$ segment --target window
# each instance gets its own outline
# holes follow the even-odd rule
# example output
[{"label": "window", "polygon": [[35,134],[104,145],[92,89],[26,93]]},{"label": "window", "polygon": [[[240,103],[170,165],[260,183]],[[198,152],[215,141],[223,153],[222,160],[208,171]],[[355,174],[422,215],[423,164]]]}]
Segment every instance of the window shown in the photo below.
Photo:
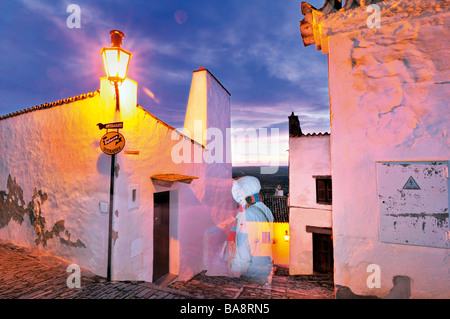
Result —
[{"label": "window", "polygon": [[139,189],[139,185],[130,185],[128,189],[128,209],[130,210],[134,209],[139,208],[139,196],[140,198]]},{"label": "window", "polygon": [[313,176],[316,180],[316,202],[320,204],[324,204],[331,205],[332,203],[332,183],[331,176]]}]

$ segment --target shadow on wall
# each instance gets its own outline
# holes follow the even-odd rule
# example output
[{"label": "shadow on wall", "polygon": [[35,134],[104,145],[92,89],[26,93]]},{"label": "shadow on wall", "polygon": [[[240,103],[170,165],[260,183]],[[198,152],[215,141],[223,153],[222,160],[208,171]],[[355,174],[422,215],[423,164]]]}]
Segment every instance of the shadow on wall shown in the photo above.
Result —
[{"label": "shadow on wall", "polygon": [[0,228],[6,227],[12,219],[21,226],[27,216],[31,225],[34,229],[36,236],[35,242],[37,246],[41,243],[45,248],[47,245],[47,241],[55,237],[59,237],[61,243],[68,246],[82,248],[86,248],[85,244],[79,239],[72,241],[70,232],[65,229],[64,220],[57,221],[52,227],[50,231],[46,229],[46,221],[43,215],[42,208],[48,197],[47,193],[44,193],[36,188],[34,188],[34,193],[31,200],[25,205],[22,188],[18,185],[15,178],[13,179],[8,174],[7,185],[8,191],[0,190]]},{"label": "shadow on wall", "polygon": [[110,176],[111,171],[110,167],[111,163],[111,160],[110,155],[107,155],[103,153],[99,155],[97,162],[97,169],[98,173],[104,176]]},{"label": "shadow on wall", "polygon": [[411,279],[407,276],[394,276],[393,281],[393,287],[389,293],[385,296],[381,298],[371,295],[358,295],[352,292],[349,287],[337,285],[336,298],[339,299],[409,299],[411,296],[411,289],[410,287],[411,283]]}]

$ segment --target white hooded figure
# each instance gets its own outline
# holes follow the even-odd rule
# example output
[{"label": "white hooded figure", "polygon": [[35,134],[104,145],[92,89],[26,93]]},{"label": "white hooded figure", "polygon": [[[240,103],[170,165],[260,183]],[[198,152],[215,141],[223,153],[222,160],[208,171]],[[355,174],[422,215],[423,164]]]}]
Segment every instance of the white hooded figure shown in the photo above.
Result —
[{"label": "white hooded figure", "polygon": [[[228,241],[228,247],[232,246],[231,253],[228,252],[230,270],[233,275],[264,282],[271,282],[272,267],[273,263],[272,258],[273,224],[274,219],[271,211],[261,200],[259,193],[261,188],[260,182],[257,178],[250,176],[246,176],[233,181],[232,190],[232,194],[235,201],[239,203],[240,209],[238,213],[231,233],[235,230],[235,242],[231,244]],[[228,240],[233,238],[233,236],[229,236]]]}]

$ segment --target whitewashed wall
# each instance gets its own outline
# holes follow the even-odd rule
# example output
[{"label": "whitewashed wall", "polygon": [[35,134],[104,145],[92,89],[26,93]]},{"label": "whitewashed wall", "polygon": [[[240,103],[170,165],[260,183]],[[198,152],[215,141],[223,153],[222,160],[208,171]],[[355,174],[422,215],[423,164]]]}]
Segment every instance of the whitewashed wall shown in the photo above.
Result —
[{"label": "whitewashed wall", "polygon": [[[100,151],[99,142],[102,135],[96,124],[103,121],[113,121],[113,112],[109,109],[99,108],[100,96],[98,91],[94,97],[46,109],[39,110],[6,119],[0,120],[0,131],[2,136],[0,147],[2,155],[0,159],[0,190],[7,190],[7,180],[9,174],[23,190],[23,198],[26,204],[31,201],[35,188],[46,194],[48,199],[41,203],[40,213],[45,219],[45,230],[50,231],[56,222],[64,220],[64,226],[70,233],[71,241],[81,240],[87,248],[63,245],[57,236],[48,240],[45,248],[42,244],[36,245],[35,240],[38,237],[26,214],[22,225],[12,219],[5,227],[0,228],[0,237],[18,244],[42,250],[61,257],[88,268],[98,274],[106,275],[108,226],[108,217],[99,213],[99,201],[109,202],[109,158]],[[58,235],[67,239],[63,232]]]},{"label": "whitewashed wall", "polygon": [[[205,147],[202,165],[195,164],[195,176],[202,176],[204,184],[197,184],[194,189],[197,202],[192,204],[187,214],[180,213],[180,224],[183,228],[180,232],[180,238],[187,238],[183,242],[183,247],[186,252],[182,257],[183,265],[197,265],[196,268],[185,269],[186,274],[192,274],[206,268],[209,275],[227,275],[226,264],[219,259],[219,252],[223,242],[225,241],[232,217],[236,214],[235,203],[231,195],[232,178],[231,147],[226,141],[226,132],[231,125],[230,94],[214,76],[208,70],[201,68],[193,73],[184,126],[192,134],[192,138]],[[195,121],[201,121],[202,132],[197,136]],[[193,252],[203,250],[203,258],[198,258],[198,254]],[[194,162],[197,155],[193,154]],[[181,271],[185,268],[181,266]]]},{"label": "whitewashed wall", "polygon": [[[31,201],[35,187],[49,197],[40,207],[49,231],[57,221],[63,220],[72,241],[81,240],[85,247],[68,247],[55,237],[48,240],[46,247],[35,244],[36,234],[27,217],[21,225],[13,220],[0,229],[0,238],[48,252],[85,267],[102,276],[106,275],[107,257],[108,213],[100,213],[99,202],[109,203],[110,167],[110,157],[100,150],[99,141],[105,131],[100,131],[95,124],[123,121],[125,127],[120,130],[126,139],[125,150],[117,155],[118,175],[115,181],[114,216],[113,229],[117,236],[113,248],[113,280],[152,280],[153,252],[153,192],[171,191],[170,242],[170,272],[179,275],[179,280],[185,280],[206,268],[208,251],[218,252],[226,234],[219,231],[208,244],[204,246],[204,238],[233,214],[231,192],[231,163],[208,164],[204,162],[194,163],[193,158],[185,163],[175,163],[172,159],[172,148],[180,143],[190,149],[193,156],[195,150],[200,150],[201,154],[207,151],[187,138],[172,139],[173,129],[136,105],[137,95],[137,83],[127,79],[120,88],[120,113],[115,112],[114,87],[105,79],[101,79],[100,91],[90,98],[24,114],[0,120],[0,130],[2,134],[0,166],[1,190],[7,190],[8,174],[21,186],[26,204]],[[175,183],[169,188],[154,185],[149,176],[165,173],[174,173],[200,177],[189,184]],[[220,107],[227,116],[218,122],[223,130],[229,126],[229,103],[217,102],[214,95],[222,97],[223,88],[216,81],[207,87],[214,92],[209,98],[207,106],[214,112],[214,107]],[[139,206],[129,207],[130,186],[139,188]],[[126,154],[126,150],[139,151],[139,155]]]},{"label": "whitewashed wall", "polygon": [[304,135],[299,137],[290,137],[289,142],[289,188],[290,192],[289,197],[289,231],[290,235],[289,250],[289,271],[291,275],[300,274],[313,274],[313,256],[312,233],[306,232],[306,226],[331,227],[331,217],[332,205],[318,204],[316,200],[316,179],[312,176],[319,175],[331,175],[330,150],[330,135],[314,135],[308,136]]},{"label": "whitewashed wall", "polygon": [[[376,161],[448,161],[450,153],[448,130],[450,119],[449,105],[450,95],[449,83],[450,75],[449,42],[443,40],[449,36],[448,27],[450,20],[449,1],[415,1],[387,0],[379,3],[381,10],[381,28],[369,29],[366,24],[368,14],[365,7],[329,15],[319,20],[323,41],[328,43],[330,99],[332,113],[331,126],[331,151],[333,178],[333,215],[335,282],[337,286],[349,288],[356,294],[386,297],[392,290],[394,276],[408,277],[410,281],[410,297],[415,298],[450,298],[449,250],[444,248],[388,243],[380,241],[380,220]],[[369,287],[367,280],[372,273],[366,270],[371,263],[380,266],[380,287]],[[439,232],[448,232],[448,214],[447,222],[440,225]],[[405,290],[397,297],[408,297],[409,293]]]}]

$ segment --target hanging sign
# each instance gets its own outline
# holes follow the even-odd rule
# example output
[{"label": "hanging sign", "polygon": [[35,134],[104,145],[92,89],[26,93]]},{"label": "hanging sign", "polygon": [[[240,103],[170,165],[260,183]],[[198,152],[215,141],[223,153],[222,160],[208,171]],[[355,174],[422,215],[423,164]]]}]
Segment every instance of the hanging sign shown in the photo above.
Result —
[{"label": "hanging sign", "polygon": [[125,139],[123,135],[121,133],[117,132],[108,132],[101,138],[100,143],[100,147],[101,149],[105,154],[112,155],[116,154],[123,150],[123,149],[125,145]]},{"label": "hanging sign", "polygon": [[99,123],[97,124],[100,130],[105,129],[122,129],[123,127],[123,122],[116,122],[112,123],[109,123],[105,124]]}]

